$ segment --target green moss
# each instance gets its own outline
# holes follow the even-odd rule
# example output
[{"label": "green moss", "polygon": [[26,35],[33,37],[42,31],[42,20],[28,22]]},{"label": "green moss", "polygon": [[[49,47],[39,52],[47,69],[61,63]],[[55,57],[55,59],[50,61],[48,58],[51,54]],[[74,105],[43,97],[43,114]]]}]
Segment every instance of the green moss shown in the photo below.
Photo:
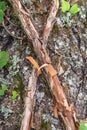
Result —
[{"label": "green moss", "polygon": [[22,78],[18,72],[14,78],[15,83],[16,82],[18,88],[17,89],[17,90],[19,93],[21,99],[23,102],[23,98],[24,86],[22,79]]},{"label": "green moss", "polygon": [[44,130],[52,130],[51,128],[51,124],[50,121],[48,121],[42,120],[42,122],[41,129]]},{"label": "green moss", "polygon": [[53,28],[56,33],[60,32],[59,31],[59,28],[57,24],[56,25],[55,23]]}]

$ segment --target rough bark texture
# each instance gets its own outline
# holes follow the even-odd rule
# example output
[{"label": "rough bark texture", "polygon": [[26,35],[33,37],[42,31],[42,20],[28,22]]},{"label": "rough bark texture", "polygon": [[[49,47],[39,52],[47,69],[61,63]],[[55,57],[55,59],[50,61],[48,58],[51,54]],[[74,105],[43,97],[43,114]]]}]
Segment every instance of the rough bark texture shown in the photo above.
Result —
[{"label": "rough bark texture", "polygon": [[[54,70],[55,70],[51,64],[51,60],[48,54],[47,53],[47,49],[46,51],[45,44],[46,40],[48,37],[51,30],[52,30],[51,27],[50,28],[48,33],[46,28],[48,28],[49,28],[48,26],[50,26],[47,22],[47,27],[46,27],[43,34],[44,36],[43,35],[43,39],[42,41],[38,34],[38,33],[35,28],[33,24],[32,25],[31,16],[30,14],[20,0],[11,0],[12,2],[12,4],[14,8],[14,10],[16,10],[17,15],[19,18],[24,29],[24,30],[26,33],[29,39],[33,40],[32,41],[33,46],[36,53],[40,60],[44,64],[51,65]],[[50,74],[48,68],[45,68],[47,73],[47,77],[48,76],[51,89],[51,91],[58,105],[58,110],[63,120],[67,130],[78,130],[77,126],[76,126],[77,124],[76,119],[76,115],[75,115],[76,113],[73,107],[69,105],[63,90],[58,77],[57,74],[53,75],[51,75],[51,72]],[[53,1],[57,7],[54,9],[58,10],[58,6],[57,2],[58,2],[57,0],[53,0]],[[47,21],[49,21],[50,21],[49,17]],[[52,19],[51,20],[52,22]]]},{"label": "rough bark texture", "polygon": [[43,32],[43,36],[42,36],[44,44],[46,43],[52,29],[55,22],[55,17],[57,13],[59,6],[59,0],[55,1],[56,0],[52,0],[52,4],[50,10],[49,17],[48,15],[47,22],[45,28]]},{"label": "rough bark texture", "polygon": [[32,116],[34,103],[34,99],[36,88],[37,78],[35,70],[33,70],[31,77],[30,76],[29,81],[27,93],[25,100],[25,104],[24,109],[23,118],[21,126],[21,129],[19,130],[30,130],[32,126],[31,127],[32,120]]}]

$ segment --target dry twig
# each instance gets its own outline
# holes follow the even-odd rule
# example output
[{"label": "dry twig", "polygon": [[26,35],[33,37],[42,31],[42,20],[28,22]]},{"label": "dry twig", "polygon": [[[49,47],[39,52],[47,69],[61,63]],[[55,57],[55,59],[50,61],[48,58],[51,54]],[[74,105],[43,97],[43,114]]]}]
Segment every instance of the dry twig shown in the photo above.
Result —
[{"label": "dry twig", "polygon": [[[56,72],[56,70],[54,68],[51,63],[51,60],[48,54],[47,53],[44,42],[41,40],[33,24],[32,23],[30,16],[29,18],[30,14],[28,15],[25,14],[30,12],[26,12],[26,11],[23,4],[22,4],[20,0],[12,0],[12,4],[17,13],[18,16],[24,29],[24,30],[26,33],[29,39],[33,40],[32,41],[33,46],[35,51],[39,58],[42,63],[47,64],[48,64],[48,67],[45,67],[45,69],[47,73],[51,89],[51,91],[56,100],[56,101],[58,105],[58,110],[65,124],[67,130],[78,130],[77,126],[76,125],[75,119],[76,117],[75,115],[76,113],[73,107],[69,106],[68,102],[61,85],[59,79],[57,75],[57,73],[55,73],[54,74],[49,72],[50,68],[53,72],[55,71]],[[49,36],[50,30],[49,33],[46,34]]]},{"label": "dry twig", "polygon": [[23,37],[16,36],[8,30],[6,26],[5,25],[4,20],[2,24],[7,33],[14,38],[21,40],[23,40]]},{"label": "dry twig", "polygon": [[50,9],[49,15],[47,19],[47,22],[45,28],[43,32],[43,36],[42,37],[44,44],[47,42],[49,36],[55,22],[56,15],[59,7],[59,0],[52,0],[52,3]]},{"label": "dry twig", "polygon": [[32,119],[33,114],[32,116],[34,102],[34,98],[36,89],[37,78],[35,70],[33,70],[31,77],[30,76],[29,81],[27,93],[25,100],[25,104],[24,109],[23,118],[21,126],[21,129],[19,130],[30,130],[30,129],[32,126],[31,127]]}]

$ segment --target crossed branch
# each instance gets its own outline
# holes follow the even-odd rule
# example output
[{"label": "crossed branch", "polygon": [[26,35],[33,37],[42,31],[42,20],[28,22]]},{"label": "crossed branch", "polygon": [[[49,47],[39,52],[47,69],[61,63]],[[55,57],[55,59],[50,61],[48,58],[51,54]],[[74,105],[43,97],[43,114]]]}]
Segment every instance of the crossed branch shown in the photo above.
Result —
[{"label": "crossed branch", "polygon": [[[40,37],[32,22],[32,17],[29,10],[27,9],[21,1],[22,0],[11,0],[14,10],[16,10],[17,15],[19,18],[23,27],[24,31],[25,31],[28,38],[32,40],[32,44],[34,48],[35,52],[36,53],[38,57],[41,62],[42,63],[47,65],[47,66],[43,68],[47,71],[46,72],[49,84],[51,91],[52,94],[54,98],[56,103],[55,106],[56,111],[60,114],[61,118],[62,118],[66,128],[66,130],[78,130],[78,122],[76,116],[76,112],[75,108],[71,105],[69,105],[67,99],[65,95],[62,87],[58,77],[57,72],[54,68],[52,64],[51,60],[47,52],[46,43],[47,45],[48,38],[55,22],[56,15],[59,8],[59,0],[52,0],[51,6],[50,9],[49,16],[48,16],[45,28],[43,32],[42,38]],[[25,106],[28,106],[26,105],[30,106],[28,107],[27,108],[31,108],[29,110],[27,109],[29,111],[29,115],[27,115],[27,114],[26,107],[25,108],[25,112],[23,121],[22,122],[21,130],[30,130],[31,124],[32,106],[32,102],[34,97],[36,83],[38,77],[36,75],[36,71],[34,71],[32,76],[35,78],[31,78],[29,87],[33,90],[33,88],[34,86],[34,91],[33,91],[29,91],[29,92],[25,100],[26,102]],[[32,85],[32,87],[31,88],[31,84],[34,82],[35,79],[35,84]],[[31,93],[33,93],[33,97],[31,99]],[[28,101],[27,99],[29,99],[29,103]],[[27,120],[27,124],[26,122]]]}]

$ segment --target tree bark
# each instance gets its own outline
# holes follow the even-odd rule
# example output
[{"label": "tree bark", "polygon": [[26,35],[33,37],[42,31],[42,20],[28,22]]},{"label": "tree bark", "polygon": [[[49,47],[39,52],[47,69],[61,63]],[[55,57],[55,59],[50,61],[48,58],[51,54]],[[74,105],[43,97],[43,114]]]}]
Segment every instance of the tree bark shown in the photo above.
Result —
[{"label": "tree bark", "polygon": [[[48,54],[47,53],[46,47],[45,44],[52,28],[51,27],[54,25],[50,26],[50,27],[49,31],[47,33],[46,29],[47,30],[46,28],[48,28],[49,24],[47,24],[47,27],[45,27],[45,29],[43,34],[43,38],[41,41],[41,39],[38,34],[38,33],[35,28],[33,24],[32,25],[32,20],[30,12],[26,8],[22,3],[21,0],[11,0],[12,4],[13,7],[15,12],[16,12],[18,17],[19,17],[19,21],[20,20],[25,32],[26,32],[28,38],[32,40],[32,42],[34,49],[42,64],[47,64],[47,68],[46,66],[45,68],[50,85],[51,91],[58,105],[58,111],[60,114],[63,120],[66,127],[66,130],[78,130],[76,119],[76,112],[74,108],[68,104],[68,102],[63,90],[63,89],[60,82],[56,71],[52,65],[51,60]],[[56,11],[58,10],[58,6],[57,2],[58,2],[57,0],[53,0],[53,3],[54,1],[56,7]],[[49,22],[46,23],[51,23],[50,22],[50,20],[52,21],[52,19],[48,19],[47,19]],[[51,73],[50,70],[51,67],[51,71],[55,72],[56,73]],[[54,9],[53,11],[55,11]]]},{"label": "tree bark", "polygon": [[21,128],[20,130],[30,130],[32,126],[31,127],[32,121],[33,111],[34,101],[35,96],[34,98],[36,90],[37,78],[35,70],[33,70],[33,71],[30,78],[29,79],[28,89],[27,92],[25,100],[24,110],[23,117],[22,121]]}]

